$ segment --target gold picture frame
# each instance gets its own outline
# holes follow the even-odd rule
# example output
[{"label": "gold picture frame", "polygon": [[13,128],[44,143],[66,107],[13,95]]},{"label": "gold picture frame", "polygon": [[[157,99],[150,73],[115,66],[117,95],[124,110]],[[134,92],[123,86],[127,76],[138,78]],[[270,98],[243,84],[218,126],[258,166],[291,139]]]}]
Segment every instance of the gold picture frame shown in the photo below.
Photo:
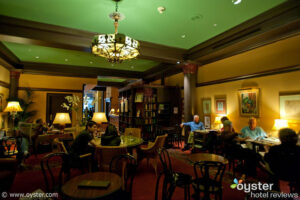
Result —
[{"label": "gold picture frame", "polygon": [[259,88],[249,88],[245,89],[241,89],[238,91],[239,105],[240,116],[243,117],[259,117],[259,100],[260,92]]}]

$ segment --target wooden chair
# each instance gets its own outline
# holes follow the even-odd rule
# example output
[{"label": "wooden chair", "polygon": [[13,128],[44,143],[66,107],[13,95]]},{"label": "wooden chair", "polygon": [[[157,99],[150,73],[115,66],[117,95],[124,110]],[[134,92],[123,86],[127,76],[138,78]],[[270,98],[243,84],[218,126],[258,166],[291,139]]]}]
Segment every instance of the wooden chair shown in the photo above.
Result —
[{"label": "wooden chair", "polygon": [[[40,163],[42,172],[43,173],[46,189],[47,192],[60,192],[61,186],[62,186],[64,177],[63,176],[64,172],[66,172],[65,160],[67,159],[67,155],[63,152],[59,152],[57,153],[51,153],[43,157]],[[56,172],[54,175],[54,168],[56,168],[59,167],[58,177],[56,177]]]},{"label": "wooden chair", "polygon": [[122,176],[122,192],[117,195],[119,195],[117,199],[131,200],[132,198],[132,190],[133,182],[137,169],[137,163],[136,159],[132,156],[128,154],[121,154],[123,155],[118,155],[113,158],[110,163],[110,166],[109,171],[118,174],[121,178]]},{"label": "wooden chair", "polygon": [[163,171],[167,171],[170,175],[171,173],[171,177],[173,180],[174,178],[173,183],[175,187],[180,187],[184,189],[184,199],[190,199],[190,185],[192,182],[192,178],[190,175],[179,172],[177,172],[173,171],[172,166],[171,160],[169,156],[168,151],[164,148],[160,149],[159,150],[159,157],[163,167]]},{"label": "wooden chair", "polygon": [[200,199],[200,193],[203,192],[204,194],[204,199],[209,199],[209,195],[212,194],[219,197],[220,200],[222,199],[222,183],[223,175],[225,170],[225,166],[224,164],[220,162],[205,161],[201,161],[194,164],[195,179],[193,180],[193,184],[192,184],[195,191],[195,200]]},{"label": "wooden chair", "polygon": [[92,154],[90,153],[84,154],[79,156],[79,163],[76,163],[76,167],[73,163],[72,160],[70,160],[68,148],[65,145],[63,141],[58,138],[55,138],[53,141],[53,149],[56,149],[57,152],[61,152],[65,153],[68,157],[69,158],[64,161],[67,162],[66,165],[67,166],[69,167],[68,172],[68,177],[70,177],[70,169],[73,168],[79,168],[84,174],[84,168],[85,162],[87,159],[88,168],[88,172],[91,172],[92,170],[92,163],[91,165]]},{"label": "wooden chair", "polygon": [[164,146],[165,141],[167,137],[167,134],[161,136],[157,136],[154,143],[149,143],[147,147],[143,148],[144,147],[140,148],[139,156],[138,154],[139,160],[141,160],[144,158],[148,159],[147,160],[147,164],[149,164],[149,159],[152,159],[152,164],[155,171],[156,176],[157,174],[157,165],[159,157],[158,152],[158,150]]},{"label": "wooden chair", "polygon": [[141,129],[139,128],[125,128],[125,130],[124,135],[127,136],[131,135],[136,137],[141,138]]},{"label": "wooden chair", "polygon": [[163,178],[162,187],[161,192],[161,200],[171,200],[176,187],[173,179],[172,174],[169,173],[169,171],[162,171],[159,175],[157,179],[155,193],[155,200],[156,200],[160,199],[159,197],[160,183],[160,179]]},{"label": "wooden chair", "polygon": [[97,158],[98,162],[98,166],[100,171],[109,171],[110,164],[113,157],[114,158],[116,156],[121,156],[119,155],[127,154],[127,149],[126,147],[114,146],[108,146],[104,147],[96,147],[95,157]]}]

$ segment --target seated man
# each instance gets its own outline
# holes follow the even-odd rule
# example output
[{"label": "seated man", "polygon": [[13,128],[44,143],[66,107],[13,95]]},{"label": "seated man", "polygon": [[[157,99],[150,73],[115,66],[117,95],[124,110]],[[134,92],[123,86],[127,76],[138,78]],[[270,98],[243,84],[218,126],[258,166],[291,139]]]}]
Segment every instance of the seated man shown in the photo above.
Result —
[{"label": "seated man", "polygon": [[75,139],[71,147],[71,151],[70,154],[77,156],[88,153],[92,152],[90,146],[94,147],[96,146],[96,142],[94,139],[93,135],[97,130],[97,126],[96,122],[92,121],[91,121],[87,123],[86,128],[86,129],[81,132]]},{"label": "seated man", "polygon": [[246,148],[242,148],[240,144],[238,142],[243,141],[247,138],[242,138],[238,137],[238,134],[234,132],[232,126],[232,122],[228,120],[225,121],[224,122],[224,132],[223,130],[221,134],[221,138],[223,145],[223,150],[226,156],[231,158],[238,159],[241,163],[244,159],[245,163],[243,170],[243,174],[244,173],[251,176],[255,176],[256,174],[256,167],[259,166],[259,161],[263,161],[260,155],[251,150]]},{"label": "seated man", "polygon": [[262,128],[257,126],[257,123],[256,118],[252,117],[251,116],[248,123],[250,125],[243,128],[242,127],[241,133],[242,133],[241,137],[244,138],[250,138],[255,140],[256,139],[260,137],[262,138],[267,136],[263,129]]},{"label": "seated man", "polygon": [[[97,126],[96,122],[92,121],[89,121],[86,126],[86,129],[81,132],[75,139],[71,147],[70,153],[71,165],[72,166],[82,167],[77,165],[81,165],[81,160],[80,162],[79,156],[84,154],[91,153],[93,154],[95,150],[94,148],[96,147],[96,142],[94,139],[93,135],[97,130]],[[93,163],[92,167],[95,169],[96,165],[96,163]]]},{"label": "seated man", "polygon": [[300,146],[297,146],[298,136],[294,130],[288,128],[284,128],[279,131],[279,136],[281,143],[280,145],[272,146],[269,150],[266,148],[267,152],[264,157],[265,160],[269,165],[270,170],[274,173],[275,179],[282,179],[288,181],[292,181],[296,182],[298,190],[300,189],[299,184],[300,186],[300,176],[299,172],[300,160],[299,161],[300,155]]},{"label": "seated man", "polygon": [[181,150],[186,151],[184,150],[189,150],[192,145],[193,145],[194,141],[194,131],[199,130],[205,130],[204,124],[201,122],[200,121],[199,117],[198,115],[194,115],[194,121],[183,123],[179,126],[182,128],[184,127],[182,126],[190,126],[191,130],[190,134],[189,132],[188,140],[186,142],[185,147]]}]

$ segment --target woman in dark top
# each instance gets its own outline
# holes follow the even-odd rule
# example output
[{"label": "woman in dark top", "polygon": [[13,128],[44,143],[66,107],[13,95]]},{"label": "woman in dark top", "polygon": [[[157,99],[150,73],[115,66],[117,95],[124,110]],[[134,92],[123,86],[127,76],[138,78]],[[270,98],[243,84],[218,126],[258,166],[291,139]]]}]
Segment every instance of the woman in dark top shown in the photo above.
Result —
[{"label": "woman in dark top", "polygon": [[241,146],[238,142],[247,140],[245,139],[247,138],[240,138],[237,133],[233,132],[232,128],[232,124],[231,121],[228,120],[224,121],[224,130],[221,134],[221,139],[223,142],[224,153],[229,157],[236,159],[237,159],[242,162],[244,159],[244,167],[243,172],[248,175],[252,176],[256,176],[256,168],[259,164],[259,161],[262,160],[261,156],[253,151],[249,149],[241,147]]},{"label": "woman in dark top", "polygon": [[267,152],[264,157],[265,161],[269,164],[270,169],[274,174],[274,179],[280,179],[294,182],[294,183],[299,193],[300,185],[300,174],[299,170],[300,162],[300,146],[297,146],[298,136],[294,130],[288,128],[284,128],[279,131],[279,136],[281,143],[280,145],[272,146],[269,150],[266,148]]}]

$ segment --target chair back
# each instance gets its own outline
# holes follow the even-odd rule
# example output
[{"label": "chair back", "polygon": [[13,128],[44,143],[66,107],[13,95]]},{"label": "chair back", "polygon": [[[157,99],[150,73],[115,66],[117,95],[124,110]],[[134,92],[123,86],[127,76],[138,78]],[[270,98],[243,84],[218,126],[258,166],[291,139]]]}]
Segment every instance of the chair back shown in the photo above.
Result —
[{"label": "chair back", "polygon": [[158,151],[159,157],[163,167],[163,171],[169,171],[171,173],[173,172],[172,167],[171,161],[167,150],[164,148],[160,148]]},{"label": "chair back", "polygon": [[139,128],[125,128],[125,130],[124,135],[127,136],[131,135],[136,137],[141,138],[141,129]]},{"label": "chair back", "polygon": [[[208,161],[201,161],[194,164],[195,181],[196,180],[200,179],[204,179],[204,182],[209,184],[210,183],[212,182],[222,184],[222,181],[225,169],[225,164],[221,163],[222,162]],[[212,191],[214,191],[215,184],[212,184],[211,186],[212,188],[213,186]],[[197,180],[196,183],[198,183]],[[200,186],[196,187],[199,188],[199,187]],[[200,173],[197,172],[199,171]]]},{"label": "chair back", "polygon": [[[161,190],[161,200],[171,200],[172,198],[172,196],[175,190],[176,184],[175,186],[174,180],[172,174],[168,171],[163,171],[158,177],[156,183],[155,196],[155,200],[158,200],[159,198],[159,191]],[[162,188],[160,189],[160,179],[163,178],[162,184]]]},{"label": "chair back", "polygon": [[23,135],[27,137],[28,139],[30,144],[32,144],[32,139],[31,141],[32,134],[33,124],[31,123],[19,122],[18,126]]},{"label": "chair back", "polygon": [[60,139],[59,138],[55,138],[53,141],[53,146],[57,146],[56,147],[58,151],[58,152],[62,152],[68,154],[68,152],[63,142],[58,140]]},{"label": "chair back", "polygon": [[121,154],[123,155],[118,155],[112,158],[111,162],[110,163],[109,171],[117,174],[122,177],[122,189],[125,193],[126,191],[127,198],[125,199],[131,200],[132,198],[132,187],[134,178],[136,173],[137,167],[137,163],[136,159],[132,156],[128,154]]},{"label": "chair back", "polygon": [[[66,154],[62,152],[57,152],[59,153],[51,153],[43,157],[40,163],[42,172],[43,174],[47,192],[51,192],[56,191],[56,190],[60,191],[62,184],[64,168],[65,167],[64,164],[65,159],[67,159],[67,155]],[[57,174],[56,168],[57,170],[57,165],[61,166],[58,172],[58,178],[55,178]],[[56,188],[56,186],[58,186],[57,190]],[[58,179],[57,181],[55,180]],[[55,176],[54,174],[55,172]]]},{"label": "chair back", "polygon": [[11,157],[18,155],[20,151],[20,147],[23,139],[22,137],[8,137],[0,141],[3,142],[0,145],[0,157],[4,158]]},{"label": "chair back", "polygon": [[109,171],[109,167],[111,162],[111,159],[115,157],[115,156],[119,156],[123,154],[127,154],[127,148],[125,147],[121,147],[118,146],[114,147],[104,147],[106,148],[100,147],[96,147],[96,153],[95,151],[96,157],[98,161],[99,170],[105,171]]}]

